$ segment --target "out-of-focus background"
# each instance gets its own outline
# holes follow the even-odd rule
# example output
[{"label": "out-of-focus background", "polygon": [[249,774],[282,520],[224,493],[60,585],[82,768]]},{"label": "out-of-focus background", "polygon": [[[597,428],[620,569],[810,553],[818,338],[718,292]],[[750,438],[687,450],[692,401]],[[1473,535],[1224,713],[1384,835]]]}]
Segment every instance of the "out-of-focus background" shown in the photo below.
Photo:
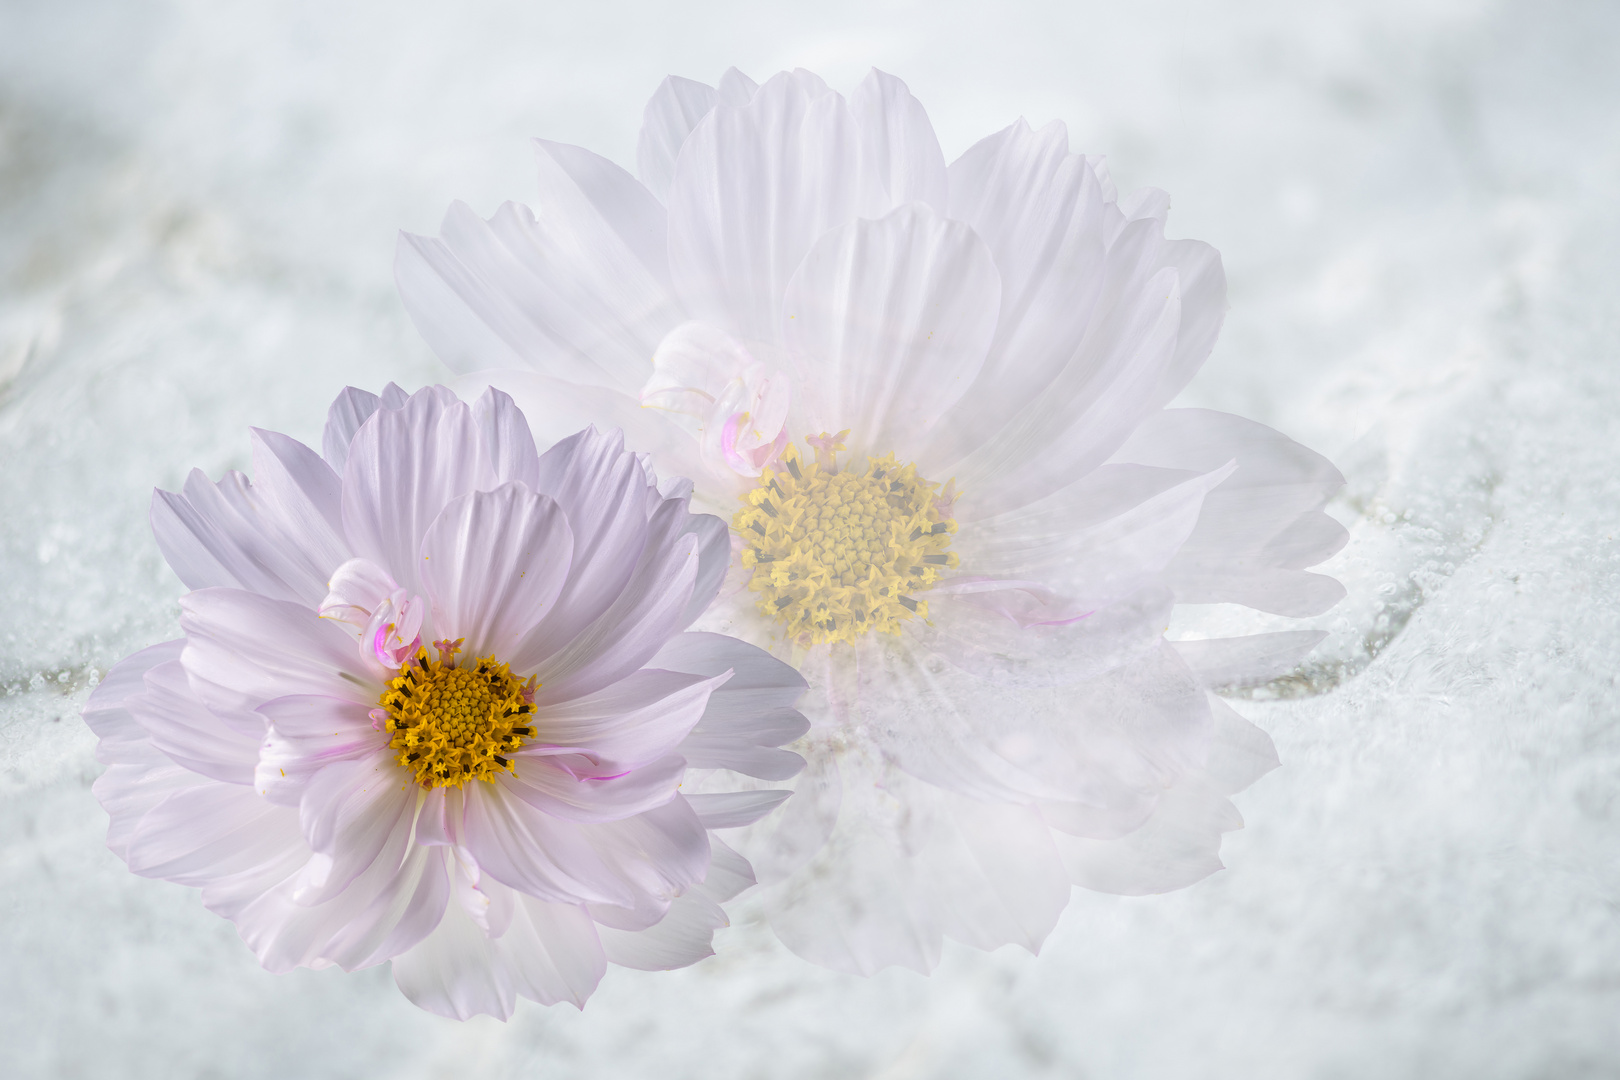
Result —
[{"label": "out-of-focus background", "polygon": [[[1610,2],[1377,0],[895,2],[499,3],[8,0],[0,11],[0,1073],[18,1077],[677,1077],[1576,1078],[1620,1075],[1620,316],[1620,8]],[[1121,187],[1162,186],[1174,195],[1170,234],[1208,239],[1225,254],[1232,308],[1216,354],[1183,399],[1264,420],[1334,457],[1350,480],[1333,509],[1354,539],[1331,565],[1352,596],[1318,623],[1334,635],[1308,669],[1233,704],[1273,735],[1285,765],[1236,799],[1249,825],[1227,839],[1224,872],[1177,895],[1126,899],[1079,892],[1041,956],[950,947],[932,979],[894,970],[863,981],[808,967],[777,946],[744,908],[713,959],[676,974],[612,971],[584,1011],[524,1005],[510,1023],[441,1021],[408,1005],[383,969],[269,975],[191,890],[133,877],[104,847],[92,739],[77,714],[96,679],[121,655],[176,634],[178,583],[161,563],[145,524],[150,488],[247,465],[249,424],[317,440],[326,404],[341,385],[420,384],[444,375],[404,317],[390,278],[395,229],[430,232],[453,197],[483,212],[530,194],[528,135],[580,143],[631,166],[643,102],[667,72],[713,81],[731,64],[757,77],[806,65],[846,92],[872,64],[902,76],[928,108],[949,158],[1016,118],[1067,121],[1074,149],[1107,154]]]}]

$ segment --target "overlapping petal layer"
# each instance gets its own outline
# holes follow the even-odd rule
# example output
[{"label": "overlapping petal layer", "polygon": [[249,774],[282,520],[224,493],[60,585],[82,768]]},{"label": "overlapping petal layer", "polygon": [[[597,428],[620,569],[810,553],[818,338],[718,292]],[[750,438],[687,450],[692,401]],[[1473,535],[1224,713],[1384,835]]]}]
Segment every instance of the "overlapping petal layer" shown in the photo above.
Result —
[{"label": "overlapping petal layer", "polygon": [[[708,831],[752,824],[782,801],[743,789],[721,808],[682,796],[689,754],[704,768],[791,778],[803,761],[781,747],[808,727],[793,707],[805,684],[789,666],[734,638],[682,631],[713,597],[730,554],[723,524],[688,511],[689,483],[659,481],[617,435],[586,428],[538,454],[527,422],[506,395],[490,391],[469,407],[441,386],[408,396],[391,385],[381,398],[350,388],[331,407],[322,456],[279,434],[255,432],[255,481],[234,473],[216,486],[195,473],[182,493],[156,493],[153,516],[162,549],[191,591],[181,600],[184,639],[149,648],[114,667],[84,710],[109,767],[94,789],[112,819],[108,842],[135,872],[202,888],[205,904],[231,920],[268,969],[393,963],[398,984],[418,1005],[449,1016],[510,1015],[517,997],[583,1004],[610,961],[646,968],[683,966],[709,954],[711,933],[727,921],[717,904],[753,882],[752,868]],[[511,729],[490,774],[429,783],[408,767],[399,701],[427,701],[440,678],[447,705],[418,705],[414,716],[468,716]],[[506,714],[465,712],[479,685],[510,695]],[[457,756],[473,744],[447,727]]]},{"label": "overlapping petal layer", "polygon": [[[928,556],[951,570],[905,599],[916,611],[897,638],[871,632],[821,646],[786,638],[771,606],[811,602],[777,555],[742,549],[705,624],[739,634],[802,666],[810,680],[809,729],[795,745],[811,766],[791,781],[760,768],[761,790],[794,790],[783,810],[740,832],[738,845],[758,869],[773,926],[801,955],[844,970],[933,966],[944,936],[986,948],[1013,941],[1037,949],[1075,884],[1122,893],[1179,888],[1218,868],[1219,834],[1240,824],[1227,798],[1275,763],[1268,740],[1207,691],[1277,676],[1315,643],[1310,632],[1168,644],[1163,636],[1176,603],[1237,603],[1292,617],[1321,613],[1343,594],[1335,581],[1306,571],[1342,546],[1346,533],[1321,510],[1343,479],[1323,458],[1260,425],[1222,414],[1168,407],[1210,354],[1227,306],[1220,257],[1207,243],[1165,237],[1168,195],[1151,189],[1120,198],[1102,160],[1070,152],[1064,126],[1010,125],[946,165],[924,110],[900,81],[875,70],[846,100],[809,72],[782,73],[759,86],[733,70],[716,88],[672,77],[649,102],[637,154],[641,182],[583,149],[540,144],[542,196],[537,212],[507,204],[486,224],[453,207],[439,238],[401,237],[396,274],[408,311],[467,387],[504,386],[548,436],[590,416],[615,424],[659,465],[694,477],[694,500],[729,518],[743,505],[787,513],[775,474],[807,463],[859,473],[890,453],[928,480],[951,553]],[[852,605],[886,528],[863,509],[833,536],[826,516],[782,526],[794,559],[825,557]],[[640,351],[584,348],[583,311],[597,339],[638,342]],[[589,293],[563,317],[548,281]],[[566,235],[600,238],[589,245],[545,240]]]}]

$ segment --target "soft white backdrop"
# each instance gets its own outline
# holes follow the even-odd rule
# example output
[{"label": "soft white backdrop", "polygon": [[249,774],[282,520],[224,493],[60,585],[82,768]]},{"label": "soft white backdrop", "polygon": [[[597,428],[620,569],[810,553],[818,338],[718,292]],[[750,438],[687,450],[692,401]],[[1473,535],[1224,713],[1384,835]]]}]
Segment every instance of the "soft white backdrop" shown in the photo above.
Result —
[{"label": "soft white backdrop", "polygon": [[[1620,7],[1601,2],[936,2],[470,3],[10,2],[0,4],[0,1051],[6,1076],[479,1077],[1582,1077],[1620,1074],[1620,317]],[[611,972],[585,1011],[525,1005],[511,1022],[455,1024],[414,1010],[381,970],[268,975],[192,891],[132,877],[104,847],[91,738],[76,716],[91,686],[120,655],[176,634],[178,583],[159,560],[144,521],[150,488],[246,465],[250,423],[313,440],[336,389],[443,377],[393,297],[393,231],[431,232],[452,197],[483,211],[529,195],[527,135],[578,142],[630,165],[643,101],[666,72],[712,81],[732,63],[756,76],[807,65],[846,91],[873,63],[903,77],[929,108],[949,158],[1016,117],[1066,120],[1075,150],[1107,153],[1122,190],[1149,183],[1174,195],[1170,233],[1212,241],[1225,255],[1233,309],[1213,358],[1183,399],[1265,421],[1333,456],[1351,481],[1332,511],[1352,529],[1352,545],[1330,565],[1352,596],[1319,623],[1334,634],[1308,669],[1235,706],[1274,735],[1285,766],[1237,798],[1249,827],[1227,839],[1224,872],[1179,895],[1126,899],[1079,893],[1040,957],[952,948],[933,979],[892,971],[864,981],[804,966],[740,913],[712,960],[680,973]],[[1211,611],[1176,629],[1203,634],[1231,624]]]}]

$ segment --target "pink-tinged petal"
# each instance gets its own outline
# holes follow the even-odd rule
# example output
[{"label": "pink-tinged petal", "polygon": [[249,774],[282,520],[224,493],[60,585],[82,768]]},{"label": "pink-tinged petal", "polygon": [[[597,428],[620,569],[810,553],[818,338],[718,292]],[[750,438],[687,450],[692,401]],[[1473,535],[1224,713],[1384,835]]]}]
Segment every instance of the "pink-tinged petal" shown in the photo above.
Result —
[{"label": "pink-tinged petal", "polygon": [[169,759],[154,749],[145,730],[127,709],[129,697],[144,691],[146,673],[159,665],[179,659],[185,644],[184,638],[147,647],[115,664],[90,694],[82,713],[86,724],[98,738],[96,759],[105,764],[154,765],[167,763]]},{"label": "pink-tinged petal", "polygon": [[255,789],[271,802],[297,807],[311,778],[330,764],[366,758],[384,751],[390,736],[378,730],[365,704],[317,695],[292,695],[263,703],[257,710],[269,722],[252,779]]},{"label": "pink-tinged petal", "polygon": [[505,796],[518,799],[560,821],[582,824],[621,820],[660,807],[677,796],[687,765],[682,757],[671,755],[619,773],[589,775],[569,770],[564,761],[554,757],[519,754],[514,761],[516,775],[501,775],[495,782]]},{"label": "pink-tinged petal", "polygon": [[714,931],[730,924],[723,910],[708,898],[694,892],[677,898],[660,921],[645,930],[629,931],[601,925],[598,932],[606,959],[611,963],[634,969],[651,971],[672,970],[688,966],[714,954],[712,939]]},{"label": "pink-tinged petal", "polygon": [[153,748],[148,747],[145,761],[111,764],[92,785],[92,794],[109,816],[107,846],[122,860],[129,862],[128,848],[131,841],[140,834],[140,823],[147,813],[174,793],[215,783],[177,764]]},{"label": "pink-tinged petal", "polygon": [[276,861],[289,850],[304,851],[294,812],[257,797],[249,786],[214,782],[207,782],[174,791],[145,813],[126,844],[126,857],[131,870],[143,876],[161,878],[185,885],[198,886]]},{"label": "pink-tinged petal", "polygon": [[537,491],[555,500],[567,516],[576,550],[583,554],[571,564],[569,577],[551,610],[508,660],[517,670],[531,670],[564,647],[601,616],[618,600],[643,557],[648,533],[645,499],[648,484],[644,470],[633,454],[625,450],[620,432],[601,434],[592,426],[556,444],[541,457]]},{"label": "pink-tinged petal", "polygon": [[182,581],[191,589],[221,586],[243,588],[279,599],[314,602],[324,590],[325,577],[336,564],[326,565],[330,552],[320,540],[296,533],[241,473],[231,472],[216,485],[194,469],[180,494],[154,490],[150,522],[161,552]]},{"label": "pink-tinged petal", "polygon": [[408,775],[393,762],[392,755],[379,746],[368,756],[333,762],[315,772],[304,786],[298,809],[300,824],[306,842],[314,853],[294,887],[293,900],[304,905],[317,905],[338,895],[378,858],[383,846],[404,820],[413,819],[422,790],[408,783]]},{"label": "pink-tinged petal", "polygon": [[712,694],[726,684],[732,673],[727,669],[708,677],[649,668],[633,672],[592,693],[539,708],[534,719],[535,735],[529,747],[571,747],[601,762],[603,775],[623,772],[672,754],[704,715]]},{"label": "pink-tinged petal", "polygon": [[864,154],[875,166],[877,178],[887,196],[889,208],[919,202],[941,212],[946,211],[948,182],[945,160],[925,110],[900,79],[874,68],[849,98],[849,109],[859,133]]},{"label": "pink-tinged petal", "polygon": [[[558,444],[576,435],[581,417],[591,417],[605,430],[620,429],[624,434],[626,444],[651,457],[660,475],[705,476],[706,469],[696,439],[663,410],[642,407],[635,396],[601,388],[566,382],[524,370],[483,371],[454,381],[457,394],[473,398],[493,385],[512,395],[540,444]],[[747,487],[747,481],[728,472],[727,476],[715,478],[726,483],[712,493],[721,505],[730,506],[731,490]]]},{"label": "pink-tinged petal", "polygon": [[637,176],[659,202],[667,202],[679,152],[691,131],[714,107],[717,97],[715,89],[706,84],[677,76],[669,76],[660,85],[645,107],[642,126],[637,143]]},{"label": "pink-tinged petal", "polygon": [[380,406],[378,395],[353,387],[345,387],[330,406],[322,440],[322,455],[340,479],[346,464],[350,442],[360,427]]},{"label": "pink-tinged petal", "polygon": [[487,223],[461,202],[451,204],[437,240],[402,234],[396,252],[396,280],[409,315],[442,360],[459,371],[518,366],[557,371],[576,381],[630,390],[644,378],[646,358],[664,332],[681,319],[662,285],[663,210],[649,192],[616,166],[579,148],[537,143],[542,214],[506,202]]},{"label": "pink-tinged petal", "polygon": [[504,1020],[511,1015],[518,995],[549,1005],[565,1000],[582,1007],[606,969],[594,925],[580,906],[549,904],[518,895],[512,924],[500,938],[491,940],[468,914],[453,904],[435,931],[412,949],[394,958],[392,969],[397,986],[413,1004],[440,1015],[464,1021],[478,1014]]},{"label": "pink-tinged petal", "polygon": [[883,212],[881,184],[862,156],[859,132],[842,97],[786,73],[769,80],[744,108],[717,107],[696,126],[682,147],[669,195],[669,258],[675,289],[690,315],[721,326],[746,341],[773,342],[781,319],[780,305],[788,280],[819,235],[851,219]]},{"label": "pink-tinged petal", "polygon": [[462,825],[463,841],[483,872],[506,885],[543,900],[560,903],[596,902],[628,907],[635,906],[635,892],[596,849],[584,826],[563,822],[490,785],[476,783],[465,790],[466,810]]},{"label": "pink-tinged petal", "polygon": [[258,740],[223,722],[195,696],[180,659],[158,665],[147,672],[143,690],[125,699],[128,710],[151,737],[152,745],[181,765],[213,780],[251,786],[258,755]]},{"label": "pink-tinged petal", "polygon": [[517,482],[532,488],[538,483],[538,455],[530,426],[510,396],[495,387],[489,387],[473,403],[474,419],[484,438],[486,453],[492,465],[496,481],[500,483]]},{"label": "pink-tinged petal", "polygon": [[493,471],[471,409],[441,387],[419,390],[402,409],[377,411],[359,430],[352,441],[342,489],[344,532],[355,554],[381,565],[409,594],[421,593],[419,548],[429,526],[450,501],[469,492],[496,487]]},{"label": "pink-tinged petal", "polygon": [[703,882],[693,889],[717,903],[725,903],[757,883],[752,867],[745,858],[711,833],[710,837],[711,859],[708,872]]},{"label": "pink-tinged petal", "polygon": [[912,204],[875,221],[857,220],[832,230],[817,240],[786,285],[780,328],[796,365],[800,385],[817,385],[826,416],[812,416],[811,422],[828,431],[851,429],[872,454],[920,446],[939,417],[971,386],[979,371],[994,334],[1000,299],[999,277],[989,250],[968,227]]},{"label": "pink-tinged petal", "polygon": [[785,780],[797,774],[805,765],[799,754],[777,748],[798,738],[809,729],[809,722],[794,707],[808,685],[795,669],[754,646],[723,635],[691,632],[672,637],[649,662],[649,667],[709,676],[729,669],[734,675],[711,692],[703,717],[677,749],[693,768],[725,768],[767,780]]},{"label": "pink-tinged petal", "polygon": [[338,894],[322,903],[300,903],[295,895],[308,869],[255,896],[204,893],[205,903],[234,920],[243,938],[268,970],[281,972],[297,967],[336,964],[348,971],[378,964],[411,948],[436,927],[446,907],[450,891],[441,850],[411,846],[411,814],[400,815],[371,863]]},{"label": "pink-tinged petal", "polygon": [[1325,611],[1345,595],[1343,588],[1333,579],[1303,571],[1341,549],[1347,538],[1346,530],[1320,510],[1343,483],[1343,477],[1326,459],[1264,425],[1209,410],[1171,409],[1152,414],[1115,456],[1114,460],[1164,468],[1200,469],[1221,453],[1239,462],[1239,470],[1207,496],[1197,526],[1164,575],[1183,603],[1236,602],[1281,615],[1304,617]]},{"label": "pink-tinged petal", "polygon": [[684,511],[664,504],[649,527],[649,540],[638,567],[610,608],[535,669],[542,685],[535,697],[536,706],[545,707],[596,692],[641,668],[682,627],[700,562],[695,535],[676,531],[684,522]]},{"label": "pink-tinged petal", "polygon": [[712,829],[734,828],[753,824],[775,809],[793,793],[787,790],[764,790],[718,793],[694,794],[685,796],[705,828]]},{"label": "pink-tinged petal", "polygon": [[452,501],[438,516],[422,542],[422,579],[434,606],[435,624],[441,633],[455,639],[465,639],[465,656],[494,655],[499,661],[518,655],[518,647],[531,630],[551,614],[574,561],[574,538],[564,513],[555,500],[513,482],[489,492],[474,492]]},{"label": "pink-tinged petal", "polygon": [[1057,121],[1035,132],[1022,120],[974,145],[950,167],[950,216],[971,226],[993,252],[1003,288],[995,341],[973,388],[936,427],[929,456],[949,460],[952,442],[964,453],[982,443],[1026,408],[1054,381],[1075,354],[1091,320],[1105,274],[1104,196],[1095,170],[1082,155],[1068,153],[1066,128]]},{"label": "pink-tinged petal", "polygon": [[[645,907],[648,898],[662,907],[704,880],[710,865],[711,849],[709,837],[686,800],[676,798],[654,809],[624,820],[578,826],[581,832],[588,837],[606,862],[638,892],[638,902],[632,907]],[[603,920],[598,903],[592,907],[598,922]]]},{"label": "pink-tinged petal", "polygon": [[1233,638],[1176,641],[1171,644],[1205,685],[1215,689],[1244,689],[1261,685],[1290,672],[1328,635],[1326,631],[1302,630],[1259,634]]},{"label": "pink-tinged petal", "polygon": [[350,556],[342,536],[340,476],[313,450],[281,433],[251,429],[254,489],[284,525],[288,536],[297,538],[312,571],[326,577]]},{"label": "pink-tinged petal", "polygon": [[[232,589],[204,589],[181,598],[181,625],[188,638],[181,657],[197,695],[228,722],[237,722],[264,702],[293,694],[320,694],[372,705],[382,690],[382,671],[364,664],[351,638],[341,627],[319,617],[309,608]],[[260,718],[250,717],[262,730]]]}]

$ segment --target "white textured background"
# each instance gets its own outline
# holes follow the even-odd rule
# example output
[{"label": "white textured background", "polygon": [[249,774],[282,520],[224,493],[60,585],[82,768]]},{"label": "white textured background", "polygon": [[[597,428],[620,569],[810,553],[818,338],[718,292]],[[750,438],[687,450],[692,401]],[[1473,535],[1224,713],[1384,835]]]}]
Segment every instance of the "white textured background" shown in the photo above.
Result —
[{"label": "white textured background", "polygon": [[[0,1074],[28,1077],[684,1077],[1573,1078],[1620,1076],[1620,316],[1620,5],[1602,2],[943,2],[426,4],[7,0],[0,21]],[[1171,233],[1211,240],[1225,255],[1233,305],[1221,343],[1186,399],[1263,419],[1333,456],[1351,480],[1335,510],[1354,538],[1333,565],[1352,597],[1319,623],[1335,633],[1312,668],[1237,706],[1274,735],[1285,765],[1237,799],[1249,826],[1227,840],[1225,872],[1181,894],[1130,900],[1079,893],[1041,956],[951,948],[932,980],[897,971],[862,981],[803,966],[743,917],[696,969],[652,976],[613,969],[584,1012],[528,1005],[509,1023],[452,1023],[418,1012],[395,992],[386,970],[268,975],[192,891],[131,876],[103,846],[91,738],[76,716],[94,680],[121,655],[176,634],[178,583],[160,562],[144,522],[150,487],[246,464],[249,423],[316,440],[327,401],[343,383],[416,385],[442,374],[403,316],[390,280],[394,229],[431,232],[452,197],[483,211],[529,194],[527,135],[579,142],[630,165],[642,102],[666,72],[713,81],[731,63],[761,78],[784,66],[811,66],[846,91],[872,63],[902,76],[929,108],[948,157],[1017,116],[1067,120],[1075,149],[1107,153],[1123,189],[1150,183],[1174,194]]]}]

